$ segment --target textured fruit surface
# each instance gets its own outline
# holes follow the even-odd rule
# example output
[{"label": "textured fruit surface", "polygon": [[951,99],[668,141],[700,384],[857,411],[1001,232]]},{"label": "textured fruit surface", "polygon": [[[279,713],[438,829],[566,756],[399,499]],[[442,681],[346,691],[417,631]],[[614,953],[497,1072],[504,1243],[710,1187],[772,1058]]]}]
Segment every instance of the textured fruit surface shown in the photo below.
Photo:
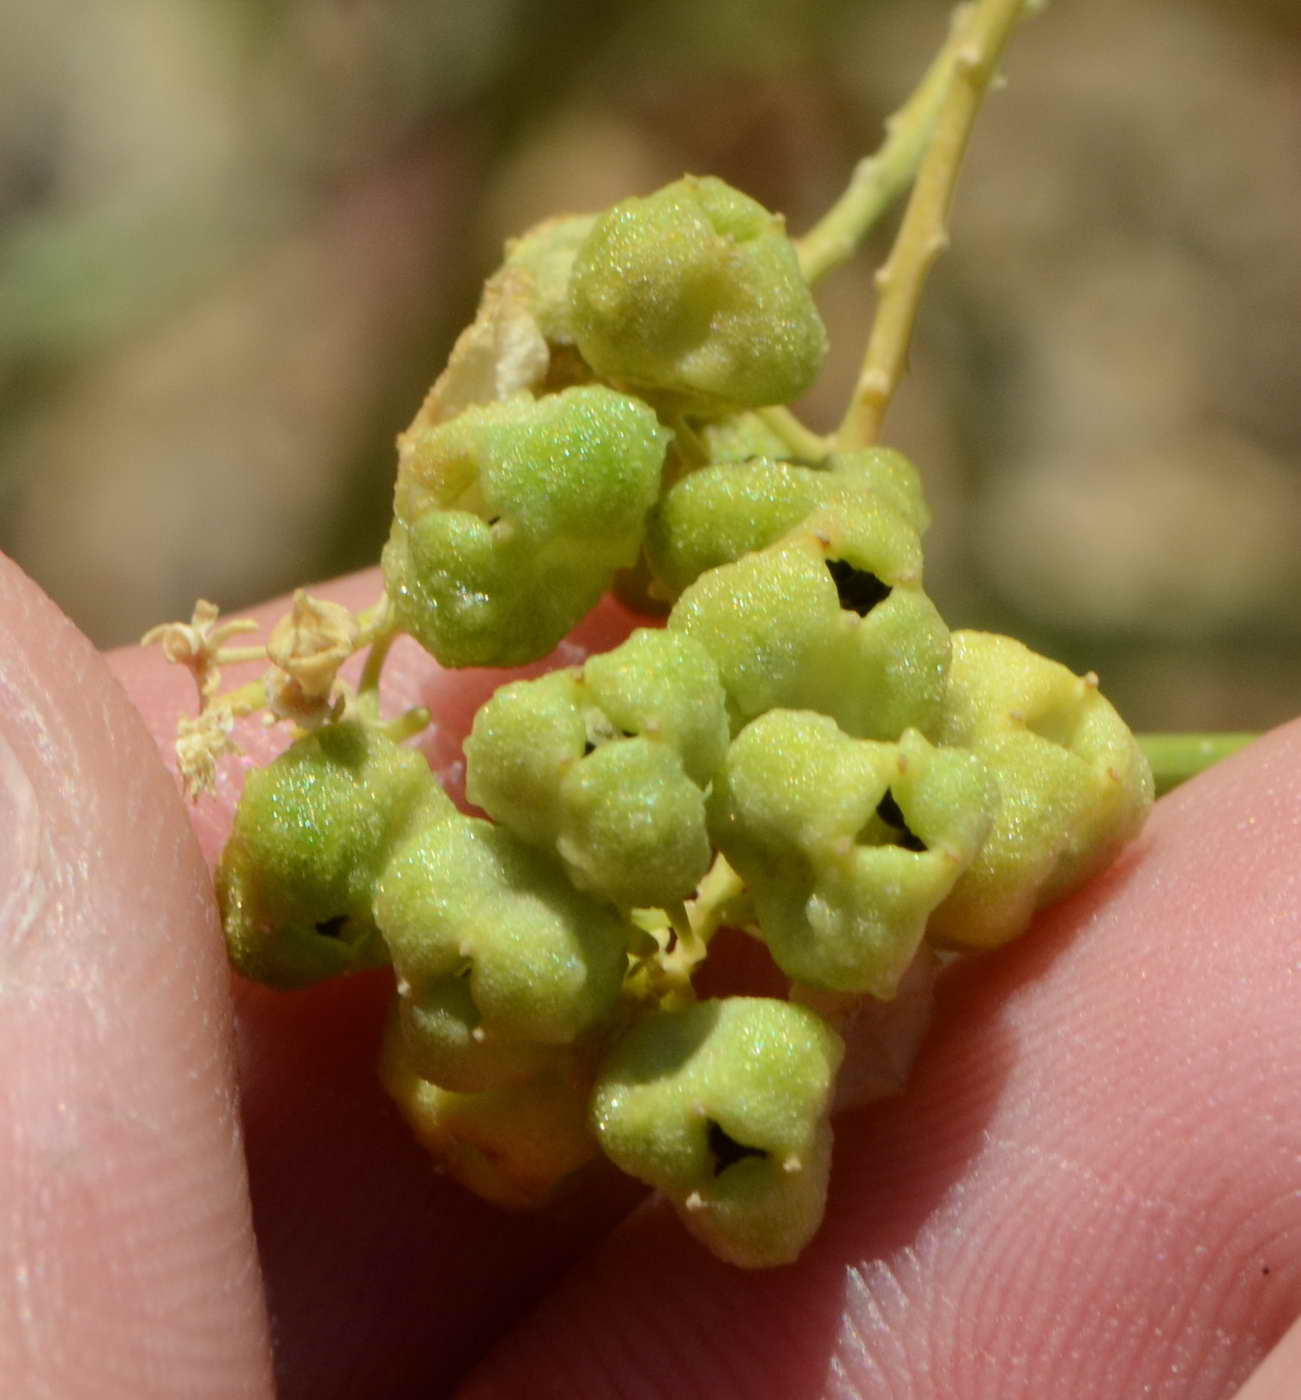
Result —
[{"label": "textured fruit surface", "polygon": [[834,990],[891,998],[917,952],[928,917],[972,859],[988,831],[997,799],[989,774],[977,758],[960,750],[934,748],[917,731],[906,731],[897,744],[851,739],[824,715],[776,710],[749,724],[735,740],[710,797],[710,830],[724,855],[749,885],[763,936],[779,966],[796,980]]},{"label": "textured fruit surface", "polygon": [[981,758],[993,773],[1001,795],[994,826],[976,858],[932,920],[931,935],[937,942],[984,947],[999,945],[1023,933],[1036,909],[1058,898],[1107,864],[1140,830],[1154,799],[1151,770],[1130,730],[1098,689],[1095,677],[1081,677],[1008,637],[962,630],[953,635],[953,660],[940,733],[943,743],[964,746]]},{"label": "textured fruit surface", "polygon": [[793,1260],[813,1232],[822,1214],[829,1161],[827,1117],[832,1083],[843,1051],[839,1038],[816,1014],[789,1002],[737,997],[699,1003],[683,1010],[651,1014],[623,1038],[601,1068],[592,1103],[592,1121],[601,1147],[622,1170],[664,1191],[689,1227],[723,1257],[750,1268]]},{"label": "textured fruit surface", "polygon": [[373,927],[371,905],[378,879],[396,843],[413,824],[437,824],[452,813],[453,807],[422,757],[363,724],[351,721],[332,724],[301,738],[266,768],[250,772],[216,876],[230,955],[237,969],[271,985],[295,986],[389,961]]},{"label": "textured fruit surface", "polygon": [[576,254],[595,221],[595,215],[574,215],[547,219],[507,244],[506,261],[508,266],[526,271],[530,279],[528,303],[532,316],[546,340],[554,345],[570,345],[575,341],[568,284]]},{"label": "textured fruit surface", "polygon": [[375,898],[375,921],[388,944],[399,981],[399,1008],[408,1050],[420,1074],[457,1088],[532,1073],[540,1060],[533,1047],[571,1044],[609,1014],[622,984],[629,931],[613,909],[575,890],[555,861],[506,830],[481,820],[458,816],[405,842],[387,868]]},{"label": "textured fruit surface", "polygon": [[615,571],[637,559],[646,513],[656,497],[668,435],[647,405],[603,386],[579,386],[536,400],[523,395],[502,403],[471,407],[452,420],[405,436],[396,492],[394,525],[381,562],[397,621],[446,666],[514,665],[545,655],[595,605]]},{"label": "textured fruit surface", "polygon": [[587,1121],[589,1081],[570,1061],[559,1061],[533,1078],[476,1093],[460,1093],[434,1085],[414,1071],[397,1021],[390,1022],[381,1054],[380,1079],[420,1143],[436,1158],[441,1168],[484,1199],[509,1208],[535,1208],[546,1203],[559,1188],[599,1154]]},{"label": "textured fruit surface", "polygon": [[612,380],[679,395],[688,402],[716,408],[786,403],[812,384],[826,352],[826,334],[781,220],[717,178],[687,176],[647,197],[624,200],[599,217],[577,254],[570,286],[573,322],[582,355],[600,374]]},{"label": "textured fruit surface", "polygon": [[525,840],[556,850],[575,885],[623,906],[655,905],[687,899],[708,867],[711,853],[704,820],[704,791],[722,759],[728,738],[725,698],[715,665],[706,650],[692,639],[653,629],[640,629],[612,652],[590,658],[585,666],[503,686],[480,710],[465,746],[469,798]]},{"label": "textured fruit surface", "polygon": [[820,509],[775,544],[701,575],[679,598],[667,626],[699,641],[714,659],[725,687],[734,729],[773,708],[811,709],[832,716],[844,731],[857,737],[893,739],[909,726],[930,733],[939,719],[949,655],[948,631],[921,585],[920,543],[914,529],[874,494],[869,509]]}]

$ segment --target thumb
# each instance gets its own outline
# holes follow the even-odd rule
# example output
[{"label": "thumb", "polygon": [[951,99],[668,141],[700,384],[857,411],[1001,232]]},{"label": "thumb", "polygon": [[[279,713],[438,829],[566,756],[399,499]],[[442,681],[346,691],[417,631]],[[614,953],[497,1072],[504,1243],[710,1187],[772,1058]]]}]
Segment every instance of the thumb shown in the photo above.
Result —
[{"label": "thumb", "polygon": [[175,790],[140,719],[90,645],[15,566],[0,558],[0,1118],[0,1196],[8,1217],[0,1254],[0,1371],[7,1394],[77,1396],[269,1395],[267,1327],[256,1265],[235,1103],[227,985],[202,858]]}]

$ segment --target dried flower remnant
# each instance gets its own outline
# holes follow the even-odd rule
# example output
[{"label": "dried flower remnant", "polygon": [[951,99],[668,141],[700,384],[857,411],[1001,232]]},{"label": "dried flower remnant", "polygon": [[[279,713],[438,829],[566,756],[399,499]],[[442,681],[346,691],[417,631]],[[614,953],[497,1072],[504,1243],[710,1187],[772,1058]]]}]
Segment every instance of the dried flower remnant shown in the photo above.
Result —
[{"label": "dried flower remnant", "polygon": [[414,422],[399,442],[400,452],[406,453],[411,433],[420,428],[431,428],[452,419],[471,406],[504,401],[519,393],[532,391],[545,380],[550,361],[549,349],[533,313],[533,280],[524,268],[507,265],[487,281],[474,321],[458,337],[447,365],[431,388]]},{"label": "dried flower remnant", "polygon": [[292,609],[273,627],[265,651],[274,668],[264,678],[268,709],[275,718],[291,720],[303,729],[313,729],[341,715],[345,697],[335,693],[338,669],[358,648],[362,631],[355,615],[340,604],[313,598],[303,589],[295,592]]},{"label": "dried flower remnant", "polygon": [[142,645],[161,645],[165,658],[171,663],[182,665],[193,675],[202,708],[214,696],[220,683],[219,662],[235,659],[222,651],[223,644],[231,637],[257,631],[257,623],[249,619],[234,619],[218,624],[219,610],[216,604],[206,600],[198,600],[189,623],[173,622],[158,625],[148,631],[141,640]]},{"label": "dried flower remnant", "polygon": [[235,716],[229,707],[217,704],[206,707],[197,717],[181,719],[178,724],[178,734],[175,746],[179,769],[187,795],[193,800],[215,790],[217,760],[225,755],[237,753],[239,748],[231,738]]}]

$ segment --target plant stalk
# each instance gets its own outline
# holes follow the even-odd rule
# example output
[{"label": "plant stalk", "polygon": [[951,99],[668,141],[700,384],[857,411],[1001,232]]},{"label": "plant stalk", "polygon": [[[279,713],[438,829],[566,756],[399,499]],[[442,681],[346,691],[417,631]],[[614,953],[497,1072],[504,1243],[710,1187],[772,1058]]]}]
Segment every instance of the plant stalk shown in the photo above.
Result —
[{"label": "plant stalk", "polygon": [[918,305],[929,269],[948,244],[946,219],[957,175],[975,117],[1011,31],[1026,9],[1026,0],[978,0],[965,23],[959,17],[960,40],[945,92],[894,246],[875,278],[880,296],[863,365],[846,414],[836,436],[841,450],[870,446],[877,441],[884,416],[904,372]]}]

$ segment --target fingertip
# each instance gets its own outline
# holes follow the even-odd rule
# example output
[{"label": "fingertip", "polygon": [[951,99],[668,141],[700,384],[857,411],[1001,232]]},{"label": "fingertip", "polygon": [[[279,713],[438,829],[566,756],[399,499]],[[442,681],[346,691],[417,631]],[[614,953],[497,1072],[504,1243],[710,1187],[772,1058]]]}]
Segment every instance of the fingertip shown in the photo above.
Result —
[{"label": "fingertip", "polygon": [[1301,1320],[1297,1320],[1280,1342],[1251,1375],[1244,1387],[1235,1394],[1234,1400],[1295,1400],[1301,1369]]},{"label": "fingertip", "polygon": [[100,1395],[106,1385],[134,1395],[262,1394],[270,1391],[267,1335],[244,1177],[234,1088],[226,973],[220,957],[206,872],[176,793],[138,717],[90,645],[16,567],[0,560],[0,820],[8,829],[0,843],[0,1083],[7,1134],[0,1158],[0,1193],[12,1222],[0,1275],[0,1371],[15,1394]]}]

